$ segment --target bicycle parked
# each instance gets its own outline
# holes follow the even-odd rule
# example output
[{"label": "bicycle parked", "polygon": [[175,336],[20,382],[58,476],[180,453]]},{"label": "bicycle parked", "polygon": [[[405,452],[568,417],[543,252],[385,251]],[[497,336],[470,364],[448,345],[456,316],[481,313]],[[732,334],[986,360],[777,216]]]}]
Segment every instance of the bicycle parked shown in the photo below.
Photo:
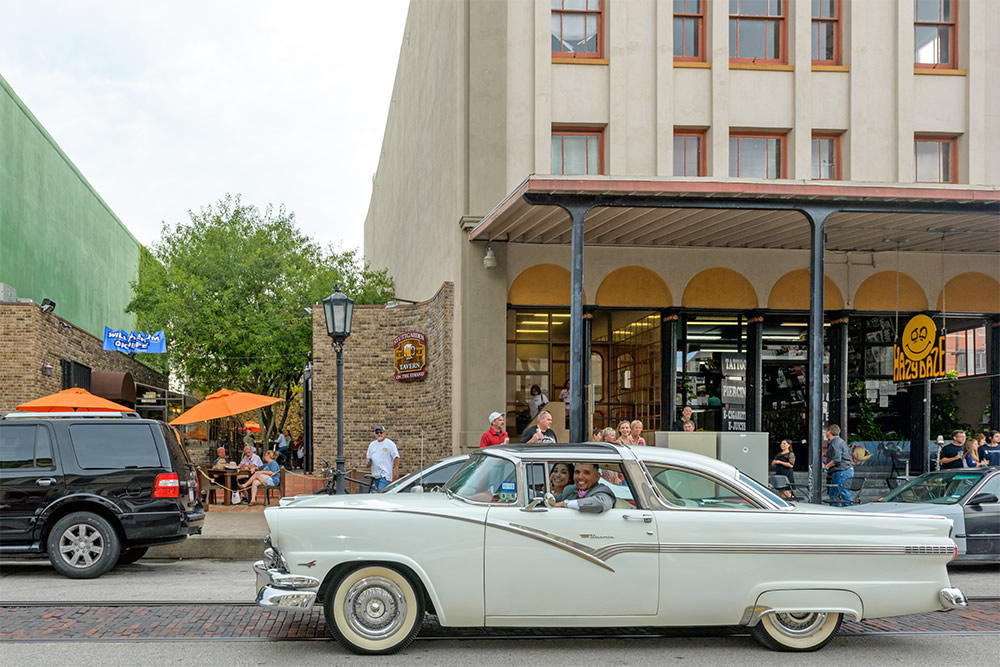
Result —
[{"label": "bicycle parked", "polygon": [[[322,468],[324,480],[324,485],[313,494],[319,494],[334,495],[337,493],[336,488],[336,483],[338,472],[327,459],[319,459],[322,463]],[[378,478],[371,474],[365,474],[365,478],[369,481],[364,481],[349,477],[346,473],[342,473],[345,483],[345,493],[351,493],[350,488],[348,483],[353,483],[358,485],[365,490],[360,493],[367,493],[371,494],[380,492],[374,485]]]}]

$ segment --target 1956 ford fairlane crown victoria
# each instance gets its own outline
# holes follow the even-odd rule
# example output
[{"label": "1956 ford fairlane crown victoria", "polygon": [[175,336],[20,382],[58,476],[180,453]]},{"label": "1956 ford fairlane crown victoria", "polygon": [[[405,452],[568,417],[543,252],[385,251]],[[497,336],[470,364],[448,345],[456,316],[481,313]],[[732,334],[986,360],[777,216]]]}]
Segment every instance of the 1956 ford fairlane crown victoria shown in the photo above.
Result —
[{"label": "1956 ford fairlane crown victoria", "polygon": [[[770,649],[798,651],[816,650],[831,640],[845,616],[855,620],[949,609],[967,605],[962,592],[950,586],[946,565],[956,554],[948,518],[859,513],[805,504],[789,504],[728,464],[694,454],[651,447],[628,448],[609,444],[496,446],[476,451],[439,493],[343,496],[300,496],[264,511],[270,532],[264,560],[256,562],[258,604],[266,608],[303,611],[321,603],[330,629],[340,643],[356,653],[392,653],[404,649],[419,632],[426,611],[436,614],[442,626],[748,626],[754,638]],[[550,465],[561,462],[598,464],[609,486],[618,481],[612,508],[598,514],[557,506],[548,486]],[[538,595],[542,591],[573,590],[582,582],[600,592],[600,604],[586,605],[576,596]]]}]

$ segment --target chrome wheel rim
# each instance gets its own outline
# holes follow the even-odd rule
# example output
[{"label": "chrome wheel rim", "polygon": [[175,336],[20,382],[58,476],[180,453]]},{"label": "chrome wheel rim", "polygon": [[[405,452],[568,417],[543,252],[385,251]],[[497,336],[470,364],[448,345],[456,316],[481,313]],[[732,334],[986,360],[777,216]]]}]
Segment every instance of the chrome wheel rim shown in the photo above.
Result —
[{"label": "chrome wheel rim", "polygon": [[808,612],[780,612],[772,614],[774,625],[778,631],[787,636],[795,638],[801,638],[811,636],[822,628],[828,617],[828,613]]},{"label": "chrome wheel rim", "polygon": [[369,640],[380,640],[391,636],[398,631],[406,619],[407,605],[402,589],[394,582],[387,578],[375,576],[364,578],[356,582],[348,591],[345,597],[343,607],[344,615],[352,631]]},{"label": "chrome wheel rim", "polygon": [[76,568],[87,568],[92,566],[102,557],[105,547],[103,537],[99,531],[89,524],[76,524],[66,529],[60,537],[59,550],[62,559],[70,566]]}]

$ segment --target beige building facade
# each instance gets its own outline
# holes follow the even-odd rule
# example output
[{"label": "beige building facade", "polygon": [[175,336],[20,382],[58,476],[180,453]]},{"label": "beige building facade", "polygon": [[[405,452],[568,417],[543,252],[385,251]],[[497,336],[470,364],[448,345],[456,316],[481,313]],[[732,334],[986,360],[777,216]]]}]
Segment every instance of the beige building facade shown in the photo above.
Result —
[{"label": "beige building facade", "polygon": [[[678,0],[415,0],[410,5],[382,150],[365,227],[365,255],[375,268],[389,268],[401,298],[427,300],[447,281],[455,284],[452,414],[455,451],[475,446],[492,410],[506,411],[510,429],[522,429],[533,384],[555,402],[567,380],[571,245],[557,208],[508,221],[498,235],[476,228],[494,211],[515,216],[512,202],[527,179],[545,177],[565,191],[669,190],[674,193],[758,192],[777,197],[849,196],[852,191],[925,201],[941,198],[1000,205],[1000,44],[988,37],[1000,30],[1000,3],[984,0]],[[745,236],[712,232],[720,219],[693,213],[695,225],[661,224],[653,211],[633,210],[586,227],[583,290],[588,322],[595,424],[642,418],[647,430],[670,427],[663,400],[663,317],[679,317],[677,402],[694,403],[704,428],[723,429],[719,409],[718,355],[744,352],[748,321],[764,317],[763,425],[774,433],[800,436],[804,319],[808,304],[809,245],[782,242],[783,227],[765,211],[748,222]],[[990,392],[987,353],[1000,311],[1000,218],[992,214],[919,224],[899,218],[858,220],[852,242],[834,242],[825,249],[826,318],[850,321],[850,383],[884,380],[900,313],[931,312],[952,338],[964,420],[978,430]],[[913,409],[884,383],[873,405],[886,415],[879,427],[908,439]],[[483,267],[487,245],[497,260],[495,268]]]}]

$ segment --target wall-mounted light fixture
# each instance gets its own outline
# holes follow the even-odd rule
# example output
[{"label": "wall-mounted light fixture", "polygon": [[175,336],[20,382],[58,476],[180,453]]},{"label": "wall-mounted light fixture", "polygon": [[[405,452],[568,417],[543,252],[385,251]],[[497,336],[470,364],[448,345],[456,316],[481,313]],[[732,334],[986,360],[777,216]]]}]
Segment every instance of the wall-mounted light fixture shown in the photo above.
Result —
[{"label": "wall-mounted light fixture", "polygon": [[486,253],[483,259],[483,265],[485,269],[490,270],[496,268],[498,262],[494,252],[490,246],[488,246]]},{"label": "wall-mounted light fixture", "polygon": [[54,311],[56,304],[55,302],[48,298],[44,298],[41,303],[41,312],[50,312]]},{"label": "wall-mounted light fixture", "polygon": [[394,308],[398,306],[402,302],[410,305],[414,305],[420,303],[416,301],[393,296],[392,298],[385,303],[385,309]]},{"label": "wall-mounted light fixture", "polygon": [[41,366],[41,373],[45,376],[53,376],[53,365],[48,363],[43,363]]}]

